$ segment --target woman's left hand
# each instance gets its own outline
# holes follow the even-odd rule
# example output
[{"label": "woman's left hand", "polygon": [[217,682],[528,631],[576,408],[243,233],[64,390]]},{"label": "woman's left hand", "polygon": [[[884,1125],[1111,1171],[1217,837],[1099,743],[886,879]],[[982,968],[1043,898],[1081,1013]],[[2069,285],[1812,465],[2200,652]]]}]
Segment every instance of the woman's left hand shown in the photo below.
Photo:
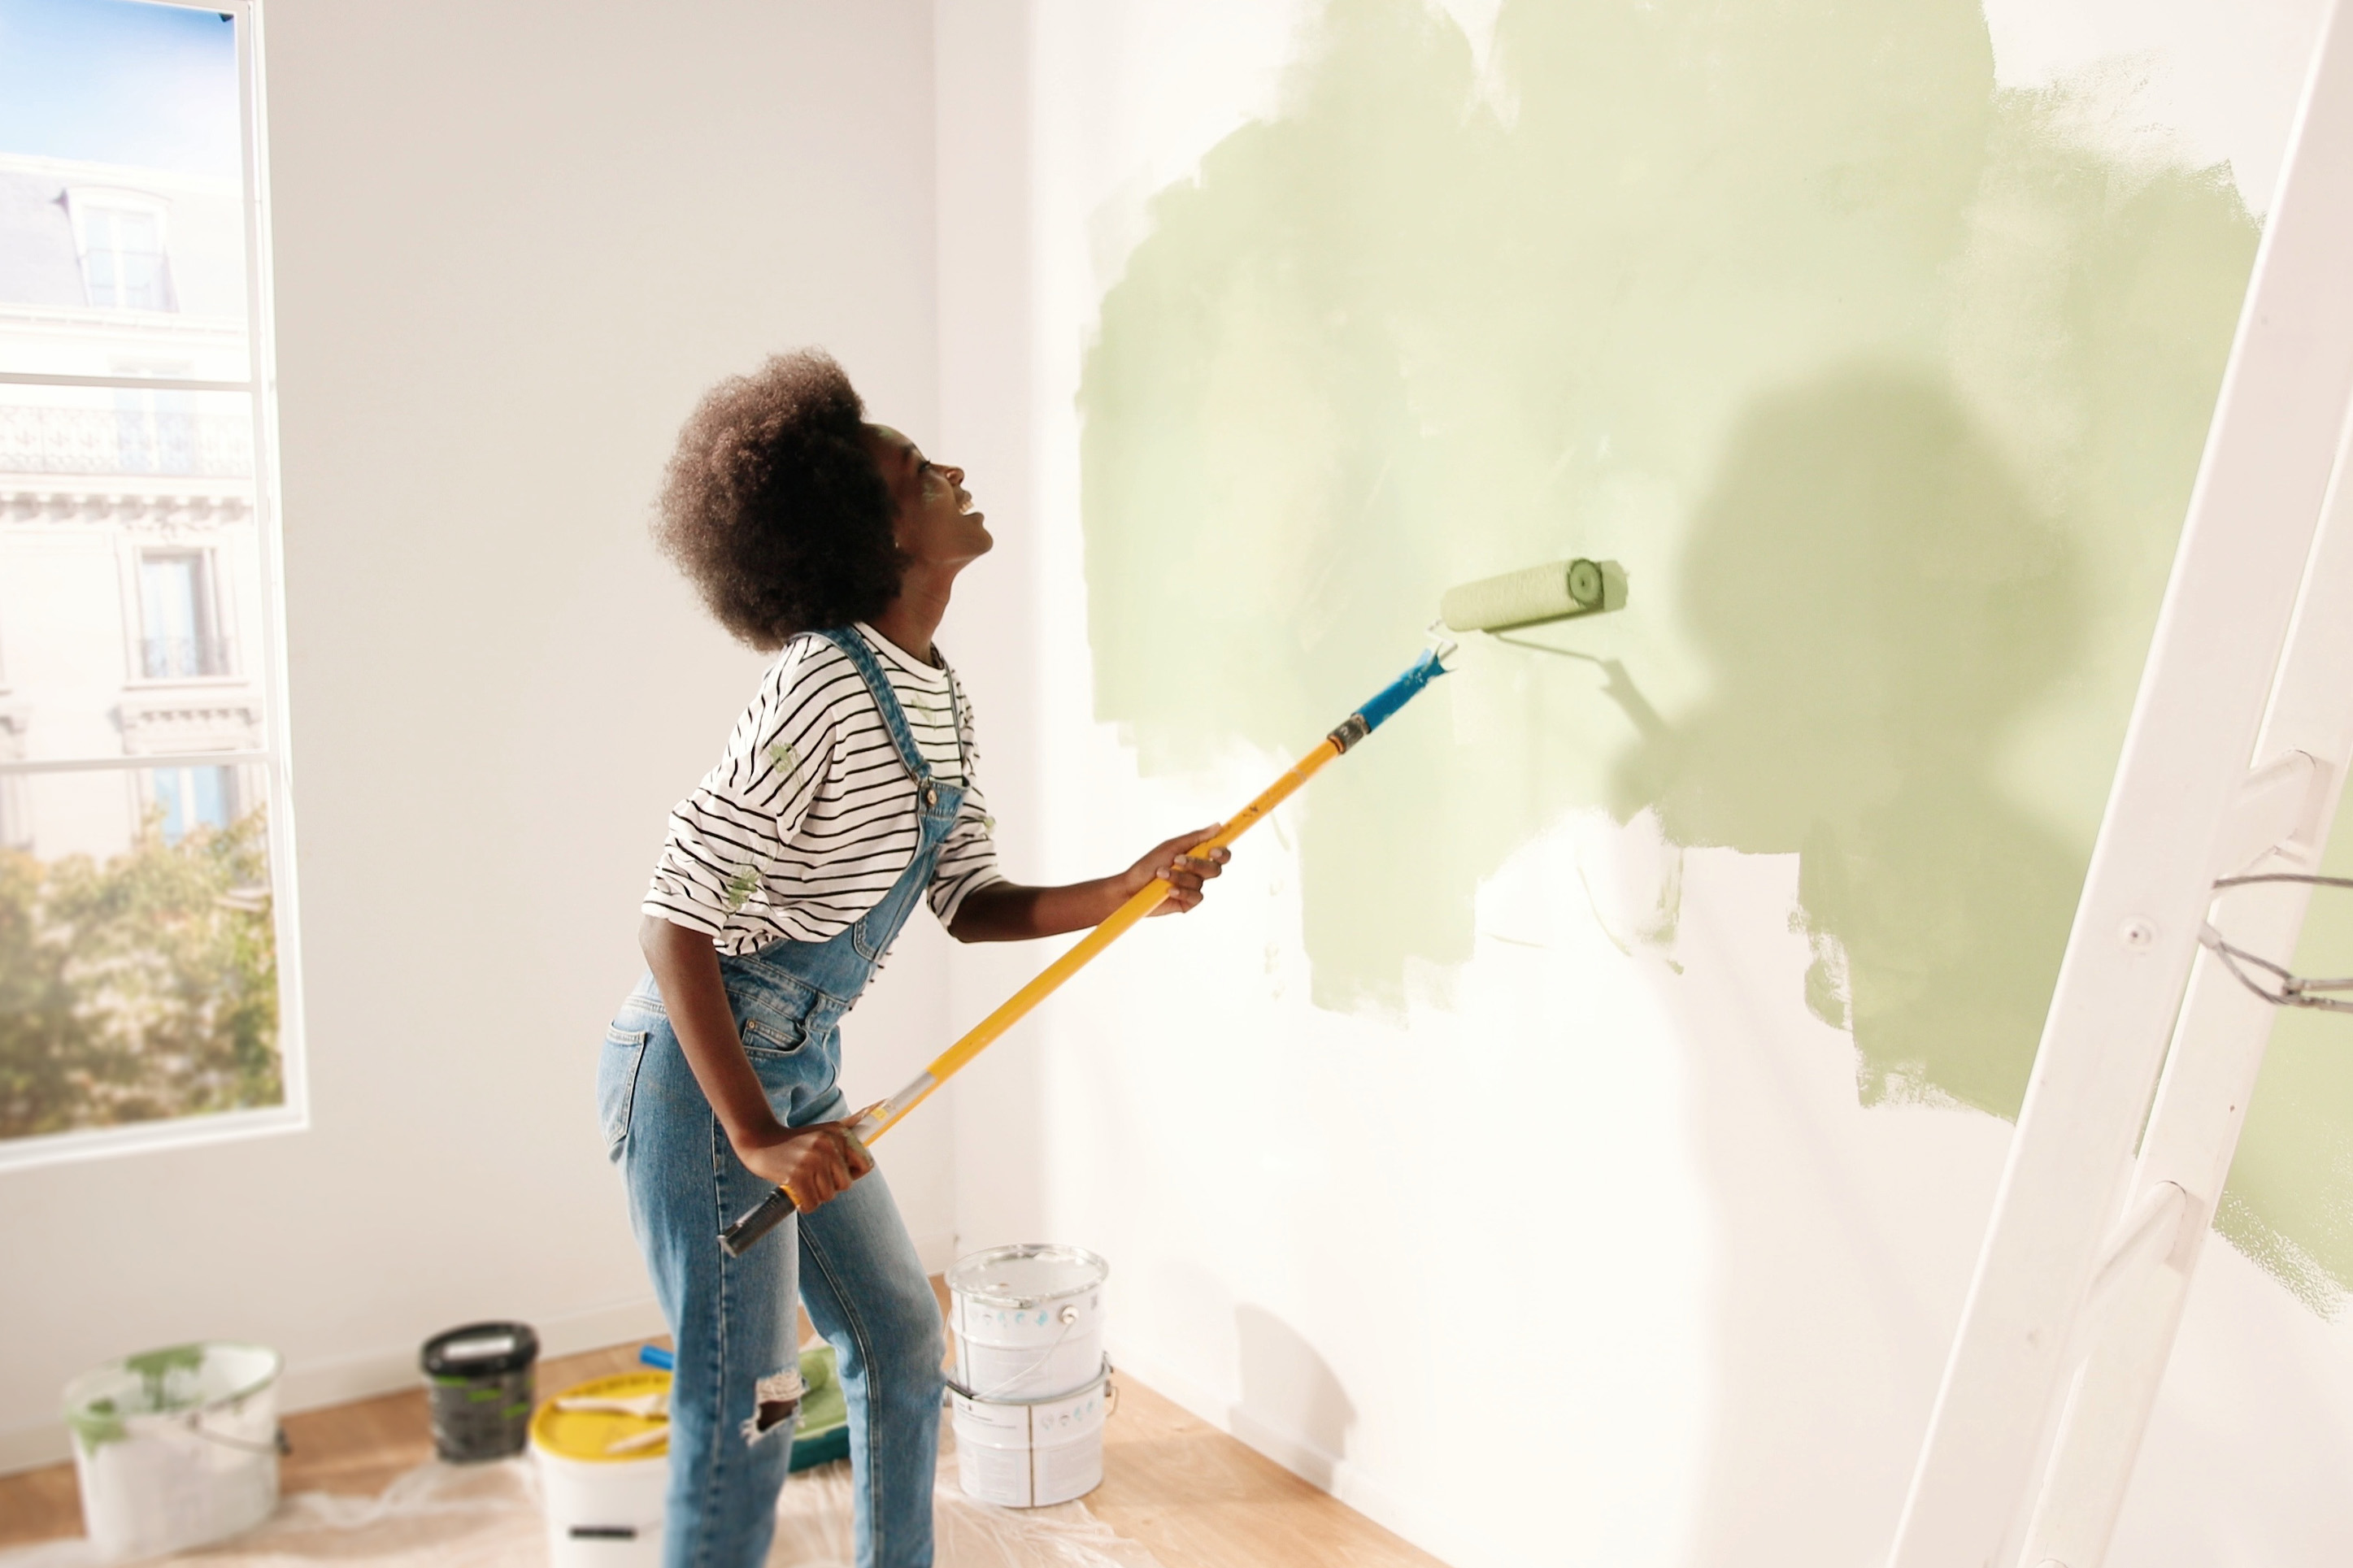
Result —
[{"label": "woman's left hand", "polygon": [[1197,855],[1187,853],[1219,834],[1223,825],[1214,825],[1170,838],[1155,847],[1115,879],[1122,903],[1159,878],[1170,882],[1172,891],[1152,912],[1155,915],[1187,912],[1200,903],[1205,894],[1204,882],[1219,876],[1231,853],[1222,846]]}]

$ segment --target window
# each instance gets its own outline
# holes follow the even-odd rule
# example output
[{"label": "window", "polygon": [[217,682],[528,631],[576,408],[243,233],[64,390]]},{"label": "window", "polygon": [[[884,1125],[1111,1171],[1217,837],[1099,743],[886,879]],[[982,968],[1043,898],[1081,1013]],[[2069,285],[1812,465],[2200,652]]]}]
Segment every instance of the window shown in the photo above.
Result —
[{"label": "window", "polygon": [[205,548],[142,551],[139,562],[140,669],[144,679],[160,680],[220,677],[232,673],[228,641],[220,632],[221,619],[215,593],[212,552]]},{"label": "window", "polygon": [[0,625],[7,633],[5,681],[0,684],[0,1168],[302,1125],[297,967],[291,961],[291,832],[283,752],[263,195],[259,178],[255,0],[214,0],[202,10],[161,0],[18,0],[43,12],[43,25],[10,37],[9,79],[41,83],[39,113],[0,110]]},{"label": "window", "polygon": [[224,834],[237,818],[233,769],[224,766],[185,766],[154,770],[151,775],[154,800],[161,817],[156,826],[165,846],[178,847],[192,830],[205,829]]},{"label": "window", "polygon": [[71,202],[81,249],[81,265],[88,303],[98,306],[160,311],[175,310],[168,258],[164,247],[165,213],[160,204],[143,201],[135,206],[107,202],[104,197],[84,197]]}]

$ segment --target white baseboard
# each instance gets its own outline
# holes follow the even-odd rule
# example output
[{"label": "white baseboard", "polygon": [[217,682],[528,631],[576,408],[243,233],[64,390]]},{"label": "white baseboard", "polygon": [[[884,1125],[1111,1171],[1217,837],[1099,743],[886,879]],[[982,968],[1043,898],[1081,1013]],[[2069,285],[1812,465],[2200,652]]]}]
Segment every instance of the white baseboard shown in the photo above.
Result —
[{"label": "white baseboard", "polygon": [[61,1422],[21,1427],[0,1433],[0,1475],[45,1467],[71,1458],[68,1430]]},{"label": "white baseboard", "polygon": [[1108,1350],[1116,1371],[1132,1373],[1141,1383],[1419,1548],[1458,1568],[1515,1568],[1491,1543],[1455,1520],[1442,1519],[1409,1502],[1343,1456],[1334,1455],[1300,1435],[1276,1428],[1113,1334]]},{"label": "white baseboard", "polygon": [[[280,1376],[279,1407],[282,1415],[399,1392],[419,1386],[418,1344],[414,1342],[315,1363],[290,1365]],[[533,1322],[543,1357],[568,1355],[668,1331],[651,1296]],[[70,1460],[70,1438],[62,1420],[0,1431],[0,1475]]]}]

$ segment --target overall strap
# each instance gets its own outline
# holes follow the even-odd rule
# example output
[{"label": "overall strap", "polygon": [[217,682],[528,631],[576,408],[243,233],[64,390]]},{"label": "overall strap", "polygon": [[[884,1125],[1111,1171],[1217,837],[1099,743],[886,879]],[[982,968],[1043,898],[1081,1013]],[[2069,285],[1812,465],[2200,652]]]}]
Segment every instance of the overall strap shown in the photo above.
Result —
[{"label": "overall strap", "polygon": [[972,760],[965,743],[964,717],[962,712],[958,680],[944,652],[935,646],[934,651],[941,668],[945,675],[950,706],[951,727],[957,749],[960,784],[968,787],[973,782]]},{"label": "overall strap", "polygon": [[932,775],[907,723],[904,712],[886,675],[860,632],[853,626],[820,629],[814,634],[832,642],[850,661],[867,685],[900,756],[919,786],[932,784]]}]

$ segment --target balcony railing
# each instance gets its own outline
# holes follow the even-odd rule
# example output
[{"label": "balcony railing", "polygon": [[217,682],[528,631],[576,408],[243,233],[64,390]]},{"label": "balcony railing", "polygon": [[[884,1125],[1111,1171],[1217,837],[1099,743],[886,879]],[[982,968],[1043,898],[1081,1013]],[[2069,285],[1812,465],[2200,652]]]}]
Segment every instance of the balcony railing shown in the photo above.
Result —
[{"label": "balcony railing", "polygon": [[250,477],[253,469],[250,419],[246,414],[174,409],[131,409],[0,404],[0,473]]},{"label": "balcony railing", "polygon": [[142,640],[142,677],[148,679],[175,679],[227,676],[235,673],[234,649],[229,639],[218,637],[148,637]]}]

